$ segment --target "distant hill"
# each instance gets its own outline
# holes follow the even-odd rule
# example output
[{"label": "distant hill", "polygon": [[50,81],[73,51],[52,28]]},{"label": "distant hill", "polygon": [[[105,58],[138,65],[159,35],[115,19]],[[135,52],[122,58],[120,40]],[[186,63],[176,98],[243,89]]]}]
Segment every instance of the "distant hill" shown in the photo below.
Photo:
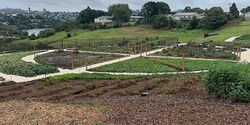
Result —
[{"label": "distant hill", "polygon": [[0,9],[0,12],[9,13],[24,13],[28,12],[19,8],[2,8],[4,9]]}]

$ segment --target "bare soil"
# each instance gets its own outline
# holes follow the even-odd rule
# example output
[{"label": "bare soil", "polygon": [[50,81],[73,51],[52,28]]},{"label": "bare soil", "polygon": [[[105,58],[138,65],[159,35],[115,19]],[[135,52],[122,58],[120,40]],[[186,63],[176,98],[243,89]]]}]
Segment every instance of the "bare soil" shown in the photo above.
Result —
[{"label": "bare soil", "polygon": [[[134,124],[138,125],[145,124],[216,124],[241,124],[246,125],[250,123],[250,103],[238,103],[215,98],[214,96],[207,96],[201,81],[201,75],[190,75],[188,76],[175,76],[151,78],[121,79],[112,80],[108,79],[90,79],[54,82],[49,82],[45,80],[41,80],[24,83],[6,83],[0,85],[0,124],[75,124],[116,124],[129,125]],[[143,92],[149,92],[149,95],[144,97],[140,95]]]},{"label": "bare soil", "polygon": [[123,57],[124,56],[119,55],[103,54],[99,54],[89,53],[79,52],[73,53],[69,51],[64,51],[62,52],[53,52],[41,55],[35,58],[36,62],[43,64],[45,64],[57,67],[69,69],[86,66],[87,65],[89,65],[103,62],[116,59]]}]

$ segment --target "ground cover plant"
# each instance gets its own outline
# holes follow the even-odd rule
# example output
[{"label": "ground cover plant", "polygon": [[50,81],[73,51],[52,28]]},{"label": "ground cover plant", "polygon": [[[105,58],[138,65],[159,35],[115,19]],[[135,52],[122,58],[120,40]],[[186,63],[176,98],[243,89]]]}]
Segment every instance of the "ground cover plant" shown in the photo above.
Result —
[{"label": "ground cover plant", "polygon": [[204,76],[203,81],[203,82],[206,87],[208,94],[214,94],[218,97],[228,99],[235,101],[250,101],[250,78],[249,71],[250,65],[248,64],[244,64],[240,63],[240,64],[225,66],[219,65],[221,66],[216,66],[210,69],[208,73]]},{"label": "ground cover plant", "polygon": [[[141,72],[148,73],[171,72],[182,70],[182,64],[183,60],[182,59],[164,58],[149,58],[139,57],[141,58],[137,58],[120,62],[108,65],[105,65],[97,68],[91,69],[91,71],[108,72],[132,72],[139,73]],[[185,71],[193,71],[206,70],[217,65],[231,65],[232,63],[233,62],[219,61],[199,60],[197,60],[185,59]]]},{"label": "ground cover plant", "polygon": [[[236,63],[232,62],[224,61],[219,61],[203,60],[197,60],[189,59],[185,59],[185,71],[192,71],[207,70],[213,67],[218,66],[229,66]],[[179,66],[183,66],[182,65],[183,60],[182,59],[166,58],[156,58],[159,60],[174,64]]]},{"label": "ground cover plant", "polygon": [[[84,52],[73,52],[73,53],[69,51],[57,51],[53,52],[37,56],[35,59],[38,63],[49,65],[57,67],[70,69],[80,67],[86,66],[86,64],[89,65],[98,63],[112,60],[124,57],[123,55],[105,54],[86,53]],[[73,60],[73,65],[72,63]]]},{"label": "ground cover plant", "polygon": [[202,44],[194,43],[188,43],[187,45],[176,47],[164,49],[162,50],[164,51],[158,52],[152,55],[167,56],[182,57],[184,53],[185,57],[200,58],[218,59],[222,59],[235,60],[237,56],[231,52],[236,51],[231,47],[230,49],[229,46],[224,46],[224,49],[218,48],[216,48],[214,44],[209,42],[207,42]]},{"label": "ground cover plant", "polygon": [[2,56],[0,56],[1,60],[0,61],[0,71],[7,74],[11,74],[16,75],[29,77],[36,76],[38,75],[51,73],[58,72],[58,69],[54,67],[46,65],[38,64],[34,64],[29,62],[25,62],[20,59],[23,57],[32,54],[31,52],[19,52],[21,53],[16,53],[8,55]]},{"label": "ground cover plant", "polygon": [[177,71],[176,69],[160,64],[155,62],[151,60],[149,60],[143,57],[139,57],[141,58],[137,58],[129,60],[123,61],[116,63],[99,67],[97,68],[91,69],[91,71],[108,72],[126,72],[143,73],[149,73],[166,72],[172,72]]}]

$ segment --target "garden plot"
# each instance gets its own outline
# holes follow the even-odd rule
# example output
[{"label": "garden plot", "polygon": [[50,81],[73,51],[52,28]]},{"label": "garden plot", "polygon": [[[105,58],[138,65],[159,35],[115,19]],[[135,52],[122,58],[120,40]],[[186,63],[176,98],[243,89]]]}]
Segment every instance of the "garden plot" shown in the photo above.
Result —
[{"label": "garden plot", "polygon": [[60,52],[57,51],[53,52],[37,56],[38,57],[35,57],[36,62],[43,64],[45,64],[57,67],[69,69],[74,69],[79,67],[83,67],[85,66],[103,62],[112,60],[124,57],[124,55],[115,54],[101,53],[80,52],[74,52],[66,51]]},{"label": "garden plot", "polygon": [[46,65],[40,64],[36,64],[28,62],[25,62],[21,60],[21,58],[31,54],[30,52],[21,52],[19,53],[15,53],[7,55],[1,56],[0,65],[0,72],[2,72],[8,74],[16,75],[20,76],[31,77],[43,74],[53,73],[58,72],[58,69],[54,67]]}]

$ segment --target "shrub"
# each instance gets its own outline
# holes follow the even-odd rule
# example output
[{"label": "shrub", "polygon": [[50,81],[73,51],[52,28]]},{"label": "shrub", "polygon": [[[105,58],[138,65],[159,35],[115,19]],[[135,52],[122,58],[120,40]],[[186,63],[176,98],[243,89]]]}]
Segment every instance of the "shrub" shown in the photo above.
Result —
[{"label": "shrub", "polygon": [[67,37],[68,38],[72,36],[70,32],[69,34],[68,32]]},{"label": "shrub", "polygon": [[219,66],[215,68],[210,69],[208,73],[203,77],[203,82],[205,86],[208,93],[209,94],[215,94],[217,97],[222,98],[229,99],[235,101],[250,101],[250,75],[248,75],[250,65],[248,64],[235,64],[237,65],[225,66]]}]

